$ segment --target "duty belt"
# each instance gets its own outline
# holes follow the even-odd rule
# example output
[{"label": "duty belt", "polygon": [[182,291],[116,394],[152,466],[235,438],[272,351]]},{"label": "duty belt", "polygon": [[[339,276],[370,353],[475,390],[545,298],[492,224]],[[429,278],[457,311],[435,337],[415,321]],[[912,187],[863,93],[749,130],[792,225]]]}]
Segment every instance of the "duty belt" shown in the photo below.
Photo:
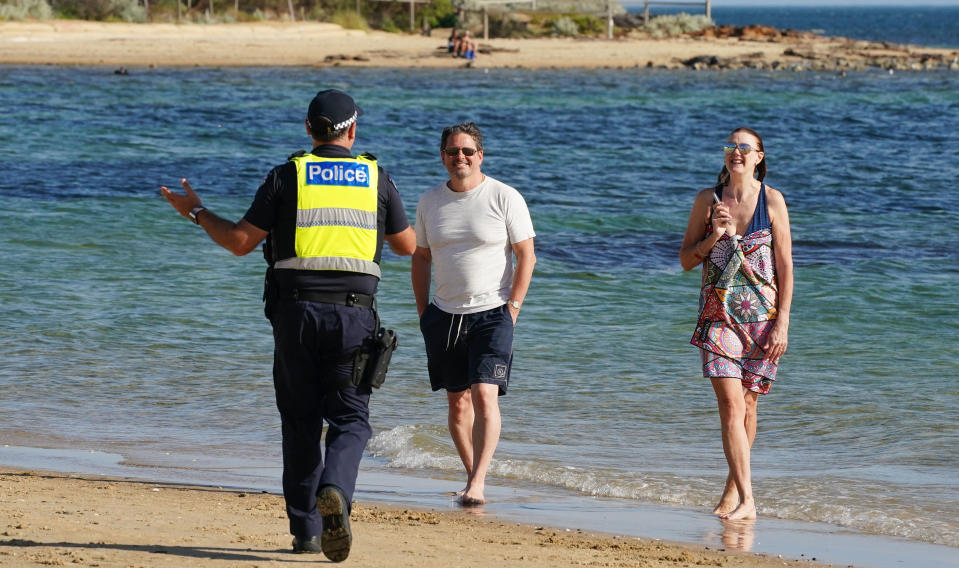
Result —
[{"label": "duty belt", "polygon": [[293,289],[290,294],[282,296],[284,299],[288,299],[296,301],[306,301],[333,304],[347,306],[357,306],[367,308],[372,308],[374,301],[374,296],[370,295],[351,292],[324,292],[309,290],[303,290]]}]

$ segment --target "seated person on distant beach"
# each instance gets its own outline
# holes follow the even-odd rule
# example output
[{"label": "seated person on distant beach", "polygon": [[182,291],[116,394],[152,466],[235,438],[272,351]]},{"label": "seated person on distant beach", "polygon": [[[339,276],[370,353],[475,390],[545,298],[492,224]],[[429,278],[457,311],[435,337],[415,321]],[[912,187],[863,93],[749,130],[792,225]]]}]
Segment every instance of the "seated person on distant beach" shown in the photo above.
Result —
[{"label": "seated person on distant beach", "polygon": [[782,193],[764,184],[766,165],[763,141],[756,132],[748,128],[738,128],[731,133],[723,145],[724,164],[715,186],[700,191],[695,199],[680,252],[681,265],[687,270],[703,264],[699,319],[691,342],[701,349],[703,376],[710,379],[717,399],[724,450],[728,465],[728,474],[722,496],[713,513],[727,520],[755,519],[757,514],[751,483],[750,450],[756,435],[758,395],[768,393],[775,377],[779,361],[786,350],[793,285],[792,252],[788,213]]},{"label": "seated person on distant beach", "polygon": [[454,37],[451,34],[451,41],[452,47],[451,51],[454,57],[462,57],[471,60],[475,59],[476,51],[476,44],[472,39],[468,30],[464,30],[461,35]]},{"label": "seated person on distant beach", "polygon": [[455,54],[460,38],[458,28],[453,28],[448,39],[447,48],[448,53]]}]

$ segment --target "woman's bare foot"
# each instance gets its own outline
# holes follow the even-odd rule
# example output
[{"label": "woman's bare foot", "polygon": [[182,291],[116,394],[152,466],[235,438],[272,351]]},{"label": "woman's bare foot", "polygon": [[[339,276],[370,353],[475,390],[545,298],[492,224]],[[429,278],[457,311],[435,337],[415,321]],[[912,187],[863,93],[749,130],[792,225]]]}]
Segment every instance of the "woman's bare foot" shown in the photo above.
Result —
[{"label": "woman's bare foot", "polygon": [[468,507],[479,506],[485,504],[485,500],[479,498],[469,497],[465,495],[459,496],[458,502],[461,506]]},{"label": "woman's bare foot", "polygon": [[476,506],[485,504],[485,500],[482,486],[478,487],[471,483],[458,498],[458,504],[465,506]]},{"label": "woman's bare foot", "polygon": [[741,503],[731,512],[721,515],[720,518],[730,520],[752,520],[757,518],[757,510],[753,499],[749,498]]},{"label": "woman's bare foot", "polygon": [[739,503],[739,495],[737,490],[733,487],[727,486],[719,502],[712,511],[712,514],[721,517],[735,510]]}]

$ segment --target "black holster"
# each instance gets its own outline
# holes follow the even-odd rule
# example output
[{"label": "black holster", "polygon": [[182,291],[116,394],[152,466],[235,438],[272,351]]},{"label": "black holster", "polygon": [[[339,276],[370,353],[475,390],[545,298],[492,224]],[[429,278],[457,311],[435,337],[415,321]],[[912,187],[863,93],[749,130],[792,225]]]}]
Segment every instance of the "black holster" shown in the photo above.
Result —
[{"label": "black holster", "polygon": [[264,259],[268,265],[264,279],[263,299],[264,303],[264,313],[267,319],[271,319],[272,310],[279,297],[279,291],[275,281],[274,270],[273,266],[275,261],[273,248],[273,236],[272,233],[267,236],[262,245],[262,252]]},{"label": "black holster", "polygon": [[354,366],[352,380],[353,386],[361,388],[365,387],[380,388],[385,380],[392,354],[398,344],[398,339],[395,332],[377,325],[377,331],[371,336],[365,339],[363,343],[354,356]]}]

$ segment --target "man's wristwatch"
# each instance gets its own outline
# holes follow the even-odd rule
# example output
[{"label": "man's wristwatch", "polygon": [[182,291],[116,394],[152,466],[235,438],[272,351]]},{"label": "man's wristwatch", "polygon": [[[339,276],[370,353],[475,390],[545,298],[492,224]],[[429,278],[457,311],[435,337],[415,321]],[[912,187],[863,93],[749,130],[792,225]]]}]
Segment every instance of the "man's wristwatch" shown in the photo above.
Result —
[{"label": "man's wristwatch", "polygon": [[521,308],[522,302],[520,301],[510,299],[507,301],[507,305],[514,308],[518,310]]},{"label": "man's wristwatch", "polygon": [[199,224],[198,217],[198,214],[207,208],[201,205],[192,209],[189,213],[190,218],[195,224]]}]

